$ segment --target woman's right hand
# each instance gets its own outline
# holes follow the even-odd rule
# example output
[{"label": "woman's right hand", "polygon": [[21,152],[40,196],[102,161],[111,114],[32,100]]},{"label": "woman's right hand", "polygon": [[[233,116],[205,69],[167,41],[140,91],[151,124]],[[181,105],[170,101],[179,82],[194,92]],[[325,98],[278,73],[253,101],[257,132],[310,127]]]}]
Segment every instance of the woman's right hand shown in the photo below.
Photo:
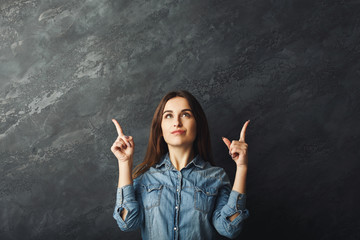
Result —
[{"label": "woman's right hand", "polygon": [[121,127],[118,122],[114,119],[112,119],[113,123],[114,123],[117,130],[118,136],[111,148],[111,150],[114,154],[120,163],[124,163],[126,162],[133,161],[134,145],[133,137],[124,135]]}]

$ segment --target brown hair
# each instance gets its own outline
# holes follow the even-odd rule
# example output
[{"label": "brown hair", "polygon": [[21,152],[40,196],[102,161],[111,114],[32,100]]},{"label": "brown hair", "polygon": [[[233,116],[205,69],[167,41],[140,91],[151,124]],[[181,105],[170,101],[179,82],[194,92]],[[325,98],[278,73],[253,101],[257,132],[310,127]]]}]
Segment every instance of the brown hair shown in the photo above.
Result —
[{"label": "brown hair", "polygon": [[193,146],[195,157],[198,153],[202,159],[206,161],[215,166],[212,155],[210,136],[207,120],[204,112],[200,104],[192,94],[185,90],[181,90],[179,91],[172,91],[166,94],[161,100],[155,111],[152,121],[149,138],[147,150],[145,157],[143,162],[136,166],[133,171],[133,179],[139,176],[143,173],[147,171],[150,167],[159,162],[162,156],[168,152],[168,147],[162,135],[161,123],[162,119],[162,114],[166,105],[167,101],[175,97],[181,97],[186,98],[193,112],[194,117],[196,122],[196,137],[194,141]]}]

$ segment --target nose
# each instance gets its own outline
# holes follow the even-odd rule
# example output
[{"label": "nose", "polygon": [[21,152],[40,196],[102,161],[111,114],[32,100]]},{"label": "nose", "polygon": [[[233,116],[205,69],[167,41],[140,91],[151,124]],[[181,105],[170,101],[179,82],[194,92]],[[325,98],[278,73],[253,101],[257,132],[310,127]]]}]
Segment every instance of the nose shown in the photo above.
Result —
[{"label": "nose", "polygon": [[179,116],[178,118],[174,118],[174,127],[181,126],[182,124]]}]

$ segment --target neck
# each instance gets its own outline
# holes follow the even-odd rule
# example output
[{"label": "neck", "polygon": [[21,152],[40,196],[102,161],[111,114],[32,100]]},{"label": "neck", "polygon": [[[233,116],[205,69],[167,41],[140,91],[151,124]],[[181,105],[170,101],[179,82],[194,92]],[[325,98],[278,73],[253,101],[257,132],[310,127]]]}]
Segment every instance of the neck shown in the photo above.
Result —
[{"label": "neck", "polygon": [[169,154],[170,160],[176,169],[179,171],[187,165],[194,157],[194,152],[192,146],[188,147],[177,147],[169,146],[168,144]]}]

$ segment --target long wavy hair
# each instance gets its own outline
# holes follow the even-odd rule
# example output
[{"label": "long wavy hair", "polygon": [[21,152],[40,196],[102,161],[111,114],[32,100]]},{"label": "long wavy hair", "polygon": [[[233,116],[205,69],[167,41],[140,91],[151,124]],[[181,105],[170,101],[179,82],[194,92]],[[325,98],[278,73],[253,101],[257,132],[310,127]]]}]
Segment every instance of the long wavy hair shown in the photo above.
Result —
[{"label": "long wavy hair", "polygon": [[163,112],[167,101],[175,97],[181,97],[186,98],[193,112],[194,117],[196,122],[196,137],[193,143],[194,156],[196,156],[198,153],[202,159],[208,162],[215,167],[215,164],[213,160],[208,122],[207,121],[206,116],[200,104],[192,94],[185,90],[181,90],[179,91],[172,91],[166,94],[161,100],[155,111],[152,121],[146,155],[142,163],[141,163],[135,167],[132,174],[134,179],[141,175],[143,173],[147,171],[150,167],[159,162],[162,156],[168,152],[168,147],[162,135],[161,125]]}]

